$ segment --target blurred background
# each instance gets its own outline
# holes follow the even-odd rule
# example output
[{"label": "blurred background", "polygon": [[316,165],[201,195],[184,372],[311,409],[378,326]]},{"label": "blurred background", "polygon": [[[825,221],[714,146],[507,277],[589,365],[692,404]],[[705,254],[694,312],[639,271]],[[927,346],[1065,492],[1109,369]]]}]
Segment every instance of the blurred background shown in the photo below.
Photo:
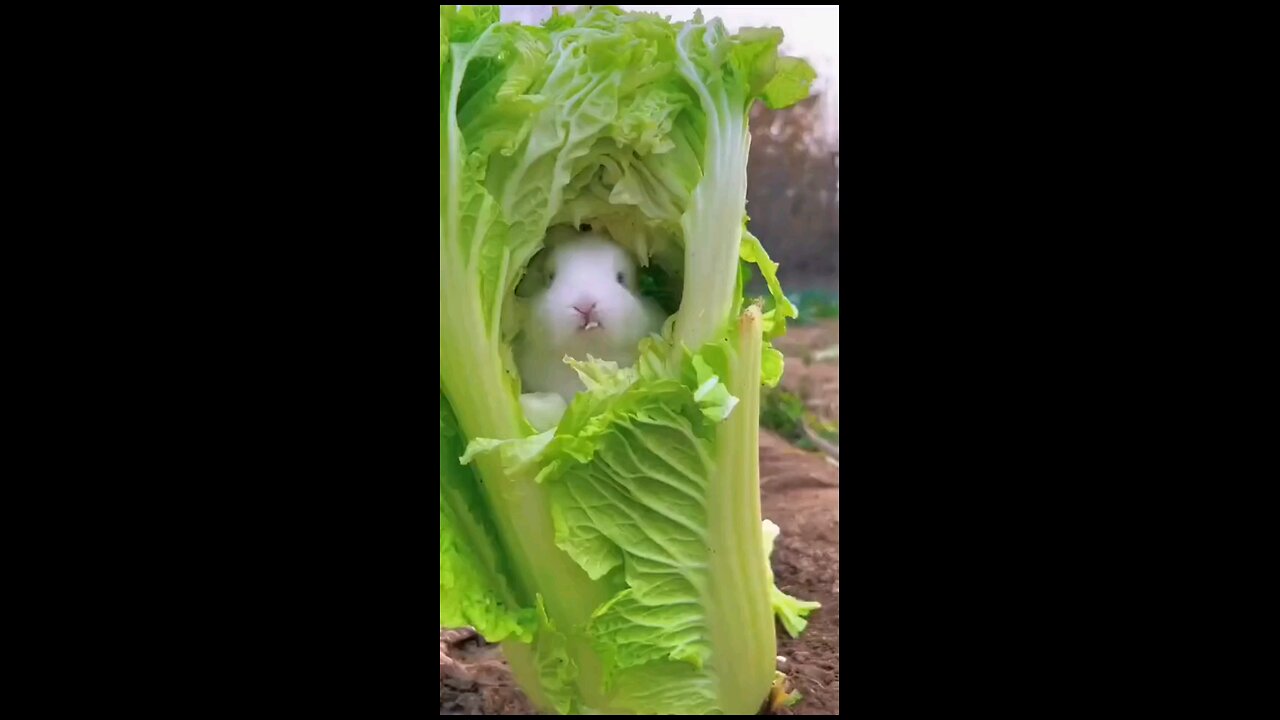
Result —
[{"label": "blurred background", "polygon": [[[784,287],[804,312],[806,305],[822,304],[825,308],[812,310],[801,322],[807,322],[814,314],[831,313],[838,304],[839,230],[839,6],[802,5],[776,6],[681,5],[620,5],[623,9],[657,13],[678,21],[691,18],[699,7],[707,18],[719,17],[732,33],[743,27],[779,26],[784,32],[783,53],[807,60],[818,73],[810,98],[794,107],[772,112],[758,102],[751,114],[752,141],[748,180],[748,209],[751,231],[760,238],[773,259],[780,263],[779,275]],[[502,5],[502,20],[538,24],[551,16],[554,7],[565,13],[581,6],[574,5]]]}]

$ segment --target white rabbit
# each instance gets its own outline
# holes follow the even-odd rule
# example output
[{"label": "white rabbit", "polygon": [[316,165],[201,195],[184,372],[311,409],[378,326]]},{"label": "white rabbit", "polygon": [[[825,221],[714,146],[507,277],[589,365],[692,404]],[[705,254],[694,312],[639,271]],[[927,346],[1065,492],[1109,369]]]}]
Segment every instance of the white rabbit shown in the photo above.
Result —
[{"label": "white rabbit", "polygon": [[636,364],[639,341],[660,329],[667,316],[654,300],[639,296],[636,262],[629,252],[598,231],[574,232],[569,239],[549,246],[530,269],[536,289],[531,296],[524,327],[515,349],[517,365],[521,374],[524,393],[556,393],[568,404],[576,393],[586,389],[574,370],[562,360],[566,356],[585,361],[588,355],[626,367]]}]

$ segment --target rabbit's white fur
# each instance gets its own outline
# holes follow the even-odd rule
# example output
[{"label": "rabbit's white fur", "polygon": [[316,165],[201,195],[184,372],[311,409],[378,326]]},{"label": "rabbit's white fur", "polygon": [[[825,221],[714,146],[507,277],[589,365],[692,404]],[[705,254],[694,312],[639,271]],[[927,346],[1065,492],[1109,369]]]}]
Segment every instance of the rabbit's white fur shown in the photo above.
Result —
[{"label": "rabbit's white fur", "polygon": [[637,361],[639,340],[659,330],[666,316],[655,302],[639,295],[636,262],[628,251],[599,232],[587,231],[549,247],[530,272],[538,288],[530,299],[524,327],[516,342],[515,353],[524,393],[550,392],[559,394],[568,402],[585,387],[574,370],[562,360],[566,356],[585,361],[588,355],[629,367]]}]

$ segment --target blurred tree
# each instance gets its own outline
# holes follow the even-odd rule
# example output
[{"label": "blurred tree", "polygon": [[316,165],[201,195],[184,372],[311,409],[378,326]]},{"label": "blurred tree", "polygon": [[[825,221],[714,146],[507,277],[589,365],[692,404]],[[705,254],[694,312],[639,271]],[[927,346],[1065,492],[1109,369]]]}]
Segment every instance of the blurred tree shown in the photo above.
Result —
[{"label": "blurred tree", "polygon": [[751,218],[750,229],[763,243],[774,260],[780,263],[780,275],[788,290],[814,287],[838,289],[839,245],[839,142],[827,143],[821,124],[819,95],[815,95],[791,109],[772,111],[759,102],[752,109],[750,123],[752,142],[748,170],[748,213]]}]

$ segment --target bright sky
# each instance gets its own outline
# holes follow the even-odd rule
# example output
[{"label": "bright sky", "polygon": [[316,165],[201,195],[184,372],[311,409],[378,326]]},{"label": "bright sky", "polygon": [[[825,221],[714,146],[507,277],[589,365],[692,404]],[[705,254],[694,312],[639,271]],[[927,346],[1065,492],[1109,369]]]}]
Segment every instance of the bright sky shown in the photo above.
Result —
[{"label": "bright sky", "polygon": [[[731,32],[745,26],[770,26],[783,28],[784,34],[783,50],[788,54],[804,58],[813,65],[818,75],[814,89],[822,92],[823,116],[829,135],[838,142],[839,102],[839,5],[791,5],[787,6],[721,5],[621,5],[626,10],[654,12],[679,20],[691,18],[695,10],[701,8],[705,18],[720,17]],[[540,22],[551,14],[551,5],[510,6],[502,5],[502,19],[533,23]]]}]

